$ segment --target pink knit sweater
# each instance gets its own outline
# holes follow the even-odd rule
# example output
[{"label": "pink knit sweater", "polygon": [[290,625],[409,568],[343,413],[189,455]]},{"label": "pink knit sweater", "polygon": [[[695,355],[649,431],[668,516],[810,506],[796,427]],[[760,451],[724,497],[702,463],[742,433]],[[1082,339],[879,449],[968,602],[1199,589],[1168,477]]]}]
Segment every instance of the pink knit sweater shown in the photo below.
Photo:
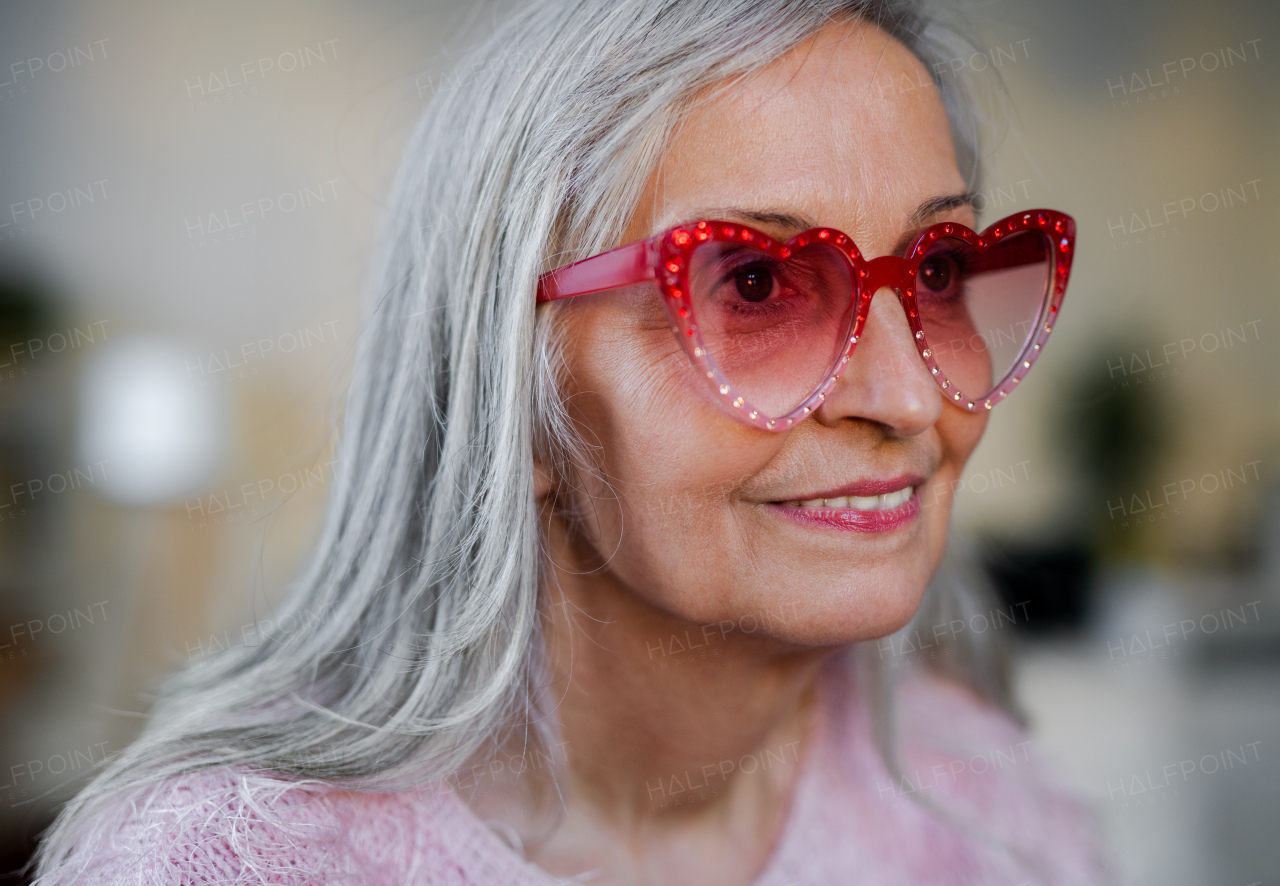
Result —
[{"label": "pink knit sweater", "polygon": [[[901,778],[889,775],[875,750],[863,706],[854,702],[847,678],[826,676],[821,711],[811,746],[803,758],[785,829],[754,886],[948,884],[1075,884],[1093,886],[1112,882],[1090,814],[1049,779],[1021,731],[1008,718],[957,687],[922,678],[903,685],[899,698],[906,755]],[[364,792],[223,768],[178,777],[121,800],[116,814],[94,823],[70,857],[40,881],[41,886],[68,884],[366,884],[372,886],[493,884],[539,886],[563,883],[525,860],[443,782],[396,793]],[[675,798],[698,780],[696,772],[667,786]],[[951,811],[951,821],[928,808],[929,801]],[[591,882],[589,872],[571,882]]]}]

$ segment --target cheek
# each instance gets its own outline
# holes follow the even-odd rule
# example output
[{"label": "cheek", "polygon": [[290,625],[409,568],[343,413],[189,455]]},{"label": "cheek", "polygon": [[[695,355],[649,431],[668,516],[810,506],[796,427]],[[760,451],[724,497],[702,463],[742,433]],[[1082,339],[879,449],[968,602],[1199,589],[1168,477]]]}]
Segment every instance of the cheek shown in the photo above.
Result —
[{"label": "cheek", "polygon": [[958,482],[970,457],[983,436],[989,417],[987,413],[970,413],[945,404],[935,427],[941,449],[941,457],[938,467],[927,488],[922,491],[923,511],[928,514],[928,530],[931,552],[940,560],[946,541]]},{"label": "cheek", "polygon": [[696,372],[664,322],[659,330],[629,322],[611,310],[575,323],[572,351],[567,354],[569,410],[591,455],[594,469],[570,482],[580,536],[599,563],[607,562],[609,572],[647,600],[687,618],[698,618],[717,596],[694,586],[693,576],[705,574],[707,551],[723,552],[737,547],[742,531],[731,503],[744,478],[760,470],[775,455],[780,440],[731,419],[699,392]]},{"label": "cheek", "polygon": [[865,565],[864,579],[856,593],[845,595],[844,599],[858,599],[858,605],[841,610],[837,605],[827,615],[831,624],[840,626],[831,633],[863,638],[882,637],[904,626],[915,615],[926,588],[943,557],[949,532],[955,485],[983,434],[989,416],[985,413],[971,413],[945,405],[934,428],[941,446],[941,459],[928,487],[922,490],[922,523],[918,543],[902,557],[881,560],[877,557]]},{"label": "cheek", "polygon": [[686,464],[697,448],[686,442],[699,430],[696,414],[702,405],[691,388],[693,369],[664,321],[635,322],[634,318],[615,310],[601,310],[571,330],[576,344],[566,359],[569,379],[568,399],[571,415],[594,457],[593,462],[610,482],[649,484],[659,464]]},{"label": "cheek", "polygon": [[945,404],[943,412],[936,424],[937,431],[943,452],[942,470],[951,470],[958,477],[984,434],[990,416],[987,412],[971,413]]}]

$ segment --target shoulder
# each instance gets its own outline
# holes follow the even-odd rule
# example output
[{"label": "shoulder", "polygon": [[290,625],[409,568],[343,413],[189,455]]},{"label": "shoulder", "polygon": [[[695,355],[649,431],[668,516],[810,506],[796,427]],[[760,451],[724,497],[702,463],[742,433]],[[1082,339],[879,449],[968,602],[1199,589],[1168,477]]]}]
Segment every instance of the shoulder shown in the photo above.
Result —
[{"label": "shoulder", "polygon": [[120,795],[93,815],[76,834],[74,849],[41,873],[39,886],[60,886],[65,883],[160,884],[361,884],[401,883],[429,851],[430,829],[419,827],[432,813],[421,792],[382,793],[348,790],[314,781],[287,779],[276,774],[221,767],[183,774]]},{"label": "shoulder", "polygon": [[1008,849],[1047,883],[1110,883],[1105,847],[1095,811],[1066,785],[1052,764],[1041,756],[1032,735],[1006,712],[955,682],[920,674],[903,682],[900,694],[899,726],[903,753],[901,770],[894,778],[896,792],[953,813],[956,821],[975,841]]}]

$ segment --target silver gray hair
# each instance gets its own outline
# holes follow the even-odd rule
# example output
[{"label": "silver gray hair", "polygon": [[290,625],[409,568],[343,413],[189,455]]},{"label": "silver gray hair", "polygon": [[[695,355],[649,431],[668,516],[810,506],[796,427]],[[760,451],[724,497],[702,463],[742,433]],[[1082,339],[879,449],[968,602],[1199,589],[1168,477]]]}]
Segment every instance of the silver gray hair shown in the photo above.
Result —
[{"label": "silver gray hair", "polygon": [[[480,45],[429,105],[406,148],[373,278],[370,308],[345,405],[336,474],[316,549],[274,621],[299,627],[194,663],[168,680],[141,735],[66,806],[41,848],[40,871],[54,867],[112,795],[194,769],[232,764],[296,776],[374,786],[405,776],[420,779],[448,776],[505,730],[530,723],[539,680],[539,596],[544,575],[533,467],[534,452],[569,467],[585,456],[559,396],[554,308],[533,309],[536,279],[550,268],[616,245],[671,134],[696,93],[732,84],[836,21],[859,18],[880,26],[930,64],[939,56],[916,4],[899,0],[546,0],[521,8]],[[976,191],[976,126],[954,81],[941,90],[949,111],[961,169]],[[970,682],[998,696],[999,682],[970,667]]]}]

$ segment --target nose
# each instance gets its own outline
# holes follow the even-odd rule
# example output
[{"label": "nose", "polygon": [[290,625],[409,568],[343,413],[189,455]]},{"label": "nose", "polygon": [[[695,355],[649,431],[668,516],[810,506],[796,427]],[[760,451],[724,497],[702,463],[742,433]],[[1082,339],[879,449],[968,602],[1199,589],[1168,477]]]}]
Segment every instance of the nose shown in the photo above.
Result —
[{"label": "nose", "polygon": [[913,436],[927,430],[941,415],[942,399],[937,386],[915,347],[913,336],[895,289],[883,285],[873,295],[861,336],[843,373],[814,416],[820,423],[832,426],[847,418],[874,422],[886,428],[895,436]]}]

